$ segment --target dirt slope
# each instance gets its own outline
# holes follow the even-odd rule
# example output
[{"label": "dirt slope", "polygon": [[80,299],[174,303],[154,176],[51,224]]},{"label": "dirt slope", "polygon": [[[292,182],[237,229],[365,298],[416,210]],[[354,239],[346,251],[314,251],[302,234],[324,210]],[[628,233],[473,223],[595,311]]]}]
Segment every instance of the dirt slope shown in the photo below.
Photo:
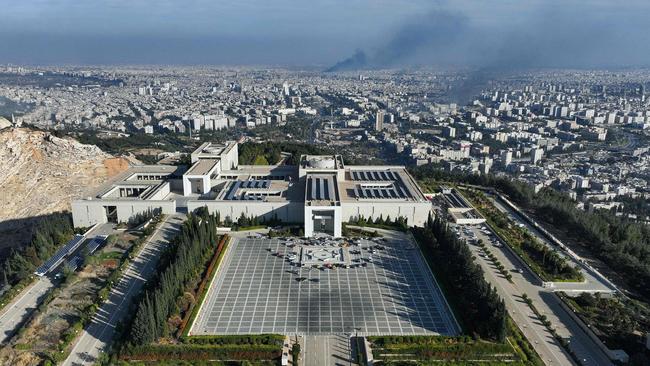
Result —
[{"label": "dirt slope", "polygon": [[62,210],[69,210],[71,200],[90,195],[93,190],[110,177],[127,169],[130,162],[123,158],[115,158],[93,145],[84,145],[71,138],[58,138],[46,132],[23,128],[11,129],[0,130],[0,232],[7,234],[7,230],[15,231],[29,224],[30,218]]}]

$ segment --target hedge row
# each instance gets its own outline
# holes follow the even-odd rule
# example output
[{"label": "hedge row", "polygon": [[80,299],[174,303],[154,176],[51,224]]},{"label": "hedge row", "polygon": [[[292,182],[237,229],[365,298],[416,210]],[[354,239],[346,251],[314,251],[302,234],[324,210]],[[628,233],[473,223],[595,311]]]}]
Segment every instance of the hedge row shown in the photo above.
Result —
[{"label": "hedge row", "polygon": [[225,252],[230,237],[226,235],[221,237],[214,255],[207,268],[205,271],[204,276],[197,291],[196,301],[190,304],[190,306],[185,315],[177,333],[177,337],[187,337],[192,324],[197,315],[202,303],[204,301],[214,276],[214,273],[220,264]]},{"label": "hedge row", "polygon": [[146,345],[131,347],[122,351],[120,359],[127,361],[153,361],[186,360],[273,360],[281,357],[281,347],[274,345],[209,345],[184,344],[180,345]]},{"label": "hedge row", "polygon": [[480,341],[475,341],[468,337],[421,336],[389,337],[369,337],[368,339],[372,344],[373,356],[377,359],[390,360],[405,359],[431,361],[436,360],[466,360],[501,361],[515,361],[521,359],[508,343],[496,343]]},{"label": "hedge row", "polygon": [[187,344],[208,345],[267,345],[282,346],[284,341],[284,336],[276,334],[262,334],[260,335],[200,335],[182,338],[182,341]]},{"label": "hedge row", "polygon": [[434,346],[430,345],[408,345],[396,346],[385,348],[373,348],[373,353],[383,354],[387,353],[392,354],[412,354],[427,358],[434,357],[438,355],[477,356],[486,357],[484,356],[500,358],[503,355],[508,355],[508,359],[514,356],[514,349],[509,344],[494,344],[477,343],[473,344],[459,344],[445,345],[443,344]]},{"label": "hedge row", "polygon": [[382,347],[393,345],[412,344],[443,344],[466,343],[474,342],[472,338],[468,336],[453,337],[445,336],[370,336],[366,338],[373,344]]}]

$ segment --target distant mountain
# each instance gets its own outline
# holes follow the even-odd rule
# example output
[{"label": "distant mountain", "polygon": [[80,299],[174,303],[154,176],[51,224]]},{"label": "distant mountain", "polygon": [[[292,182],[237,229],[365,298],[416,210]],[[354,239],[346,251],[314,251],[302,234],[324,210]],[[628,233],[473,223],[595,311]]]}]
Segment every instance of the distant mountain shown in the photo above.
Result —
[{"label": "distant mountain", "polygon": [[2,189],[0,196],[0,249],[10,241],[14,237],[20,239],[25,230],[33,223],[33,218],[58,211],[69,210],[71,200],[86,196],[109,178],[127,169],[129,164],[125,158],[115,158],[93,145],[84,145],[71,138],[59,138],[48,132],[34,130],[27,128],[6,128],[0,132],[0,185]]}]

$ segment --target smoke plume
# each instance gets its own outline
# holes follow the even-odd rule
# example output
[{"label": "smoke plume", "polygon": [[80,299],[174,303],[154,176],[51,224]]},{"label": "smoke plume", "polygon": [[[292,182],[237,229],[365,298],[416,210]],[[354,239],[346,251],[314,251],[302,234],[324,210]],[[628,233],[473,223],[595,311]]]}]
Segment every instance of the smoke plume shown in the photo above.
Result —
[{"label": "smoke plume", "polygon": [[453,48],[456,40],[467,31],[468,19],[460,13],[445,10],[435,9],[421,16],[416,16],[397,30],[387,42],[379,47],[369,57],[362,49],[357,49],[352,56],[343,60],[324,71],[326,72],[347,71],[363,69],[377,69],[394,67],[416,62],[420,53],[429,50],[442,50],[446,48]]},{"label": "smoke plume", "polygon": [[[650,55],[650,23],[645,20],[642,9],[650,6],[636,3],[627,3],[619,8],[604,3],[557,0],[532,1],[528,7],[500,6],[497,20],[483,21],[475,14],[469,15],[467,7],[456,6],[459,2],[438,3],[434,9],[423,15],[410,18],[394,31],[386,42],[380,42],[376,50],[357,50],[353,56],[338,63],[326,70],[330,72],[363,69],[374,69],[425,66],[464,68],[472,70],[466,78],[451,90],[452,97],[464,103],[490,80],[533,68],[614,68],[624,66],[647,66]],[[615,16],[614,11],[618,11],[626,17]],[[494,17],[496,13],[491,13],[488,18]]]}]

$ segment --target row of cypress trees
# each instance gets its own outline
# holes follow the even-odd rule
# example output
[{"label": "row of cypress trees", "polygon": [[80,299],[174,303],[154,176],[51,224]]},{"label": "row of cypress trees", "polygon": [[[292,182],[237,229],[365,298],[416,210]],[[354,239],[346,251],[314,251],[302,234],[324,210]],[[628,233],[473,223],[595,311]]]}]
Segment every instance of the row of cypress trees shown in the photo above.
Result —
[{"label": "row of cypress trees", "polygon": [[178,298],[191,281],[197,277],[218,241],[216,229],[219,219],[218,215],[210,215],[206,209],[201,209],[194,213],[189,214],[181,229],[180,234],[172,241],[159,261],[157,278],[152,280],[137,305],[130,332],[130,340],[132,344],[139,345],[149,344],[162,337],[169,336],[168,321],[169,317],[179,311],[177,303]]},{"label": "row of cypress trees", "polygon": [[456,313],[464,325],[468,333],[482,338],[503,342],[507,334],[507,311],[504,302],[497,293],[495,288],[486,281],[481,267],[472,258],[472,254],[466,242],[457,238],[449,228],[444,220],[438,217],[434,219],[430,216],[424,228],[413,228],[414,235],[420,243],[425,254],[433,263],[437,277],[445,286],[447,294],[455,305]]},{"label": "row of cypress trees", "polygon": [[567,194],[548,187],[542,189],[536,193],[532,187],[523,182],[503,176],[470,174],[455,172],[447,172],[434,163],[408,169],[417,180],[427,179],[443,182],[458,182],[494,188],[507,196],[519,206],[532,212],[540,219],[558,231],[562,232],[607,264],[613,270],[633,289],[647,301],[650,297],[650,225],[622,217],[618,217],[615,210],[598,209],[591,211],[586,211],[577,207],[578,203]]}]

